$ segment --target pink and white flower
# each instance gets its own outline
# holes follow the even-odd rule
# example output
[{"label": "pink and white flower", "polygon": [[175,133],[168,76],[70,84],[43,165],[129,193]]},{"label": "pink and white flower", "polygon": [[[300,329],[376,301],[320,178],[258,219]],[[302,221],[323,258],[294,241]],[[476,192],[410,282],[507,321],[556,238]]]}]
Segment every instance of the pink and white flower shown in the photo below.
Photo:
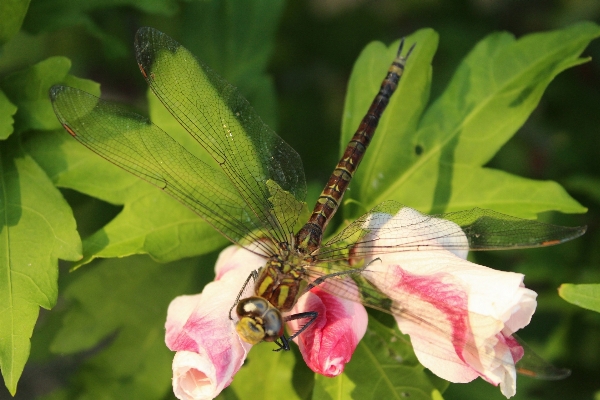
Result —
[{"label": "pink and white flower", "polygon": [[[514,365],[523,355],[523,349],[511,335],[528,324],[536,307],[536,293],[524,287],[522,274],[498,271],[466,261],[466,251],[455,251],[456,246],[466,248],[467,239],[458,225],[450,221],[432,218],[409,208],[403,208],[394,217],[384,214],[374,216],[366,222],[365,226],[372,230],[373,245],[405,244],[415,250],[380,255],[364,261],[370,264],[363,275],[394,301],[398,309],[402,309],[402,315],[396,317],[400,330],[409,335],[415,352],[420,362],[438,376],[452,382],[469,382],[480,376],[494,385],[499,385],[503,394],[508,398],[516,394],[516,371]],[[440,232],[454,232],[439,240]],[[398,225],[406,225],[408,229],[398,231]]]},{"label": "pink and white flower", "polygon": [[[437,375],[452,382],[469,382],[478,376],[499,387],[507,398],[516,392],[516,374],[514,365],[523,355],[523,349],[511,335],[529,323],[536,306],[536,293],[523,287],[523,275],[497,271],[466,261],[467,250],[455,251],[456,243],[465,248],[466,238],[458,226],[452,222],[425,216],[409,208],[403,208],[396,215],[376,214],[364,223],[376,245],[402,244],[415,250],[375,256],[365,261],[368,266],[363,275],[394,301],[400,312],[396,319],[401,331],[409,335],[419,361]],[[200,399],[213,398],[229,385],[244,361],[251,346],[240,339],[235,330],[236,315],[232,322],[227,315],[241,287],[251,272],[263,266],[266,259],[242,248],[231,246],[221,252],[216,267],[216,280],[208,285],[200,295],[178,297],[170,304],[166,325],[166,343],[171,350],[177,351],[173,363],[173,387],[178,399]],[[335,376],[341,373],[366,330],[367,318],[363,305],[329,294],[326,281],[304,295],[287,315],[316,310],[320,317],[304,332],[295,339],[307,364],[313,371],[328,376]],[[358,298],[358,290],[350,277],[337,277],[348,281],[344,287],[348,298]],[[295,332],[305,324],[306,319],[288,322],[289,332]],[[440,240],[440,232],[456,232]],[[407,226],[406,232],[397,230],[398,226]],[[356,293],[349,293],[354,286]]]},{"label": "pink and white flower", "polygon": [[[221,252],[215,266],[216,280],[206,285],[202,293],[190,296],[180,296],[173,300],[169,306],[166,325],[166,342],[169,349],[177,352],[173,361],[173,387],[176,397],[183,400],[212,399],[228,386],[243,363],[252,346],[240,339],[234,328],[238,318],[233,310],[233,322],[226,317],[240,289],[252,271],[264,266],[264,258],[237,246],[229,246]],[[320,317],[304,332],[296,340],[307,363],[313,371],[329,376],[336,376],[341,373],[366,330],[367,324],[367,314],[363,306],[354,302],[338,298],[315,287],[311,292],[305,294],[288,315],[308,311],[318,311]],[[288,322],[289,331],[294,332],[306,323],[306,318]],[[246,293],[252,293],[251,281]]]},{"label": "pink and white flower", "polygon": [[235,246],[231,246],[222,251],[216,263],[216,280],[206,286],[201,294],[177,297],[171,303],[168,310],[166,325],[166,343],[168,348],[177,352],[173,361],[173,387],[176,397],[183,400],[212,399],[228,386],[243,363],[251,346],[240,339],[235,330],[235,321],[230,320],[227,315],[242,285],[251,272],[264,264],[264,259],[248,251]]}]

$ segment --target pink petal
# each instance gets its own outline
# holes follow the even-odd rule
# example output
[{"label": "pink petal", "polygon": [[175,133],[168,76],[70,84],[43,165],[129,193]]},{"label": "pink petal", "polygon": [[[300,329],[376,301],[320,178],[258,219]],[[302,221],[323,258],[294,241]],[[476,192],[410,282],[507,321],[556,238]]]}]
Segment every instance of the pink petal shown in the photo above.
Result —
[{"label": "pink petal", "polygon": [[[240,339],[235,330],[235,320],[230,320],[228,315],[240,289],[251,272],[264,264],[264,259],[246,250],[231,246],[223,251],[216,266],[223,270],[219,280],[206,285],[201,294],[190,296],[180,296],[173,300],[169,307],[166,324],[166,344],[172,350],[177,352],[173,362],[173,385],[176,396],[181,399],[199,399],[215,397],[228,385],[243,363],[251,346]],[[232,317],[237,319],[234,311]]]},{"label": "pink petal", "polygon": [[[352,355],[358,343],[366,332],[368,317],[365,309],[361,304],[339,298],[324,291],[320,287],[316,287],[301,297],[296,305],[289,314],[311,311],[315,311],[319,313],[317,320],[294,340],[298,345],[306,363],[313,371],[332,378],[342,373],[346,363],[350,361]],[[287,322],[291,332],[296,332],[307,322],[306,318]],[[355,284],[352,280],[348,279],[350,285]],[[325,290],[328,283],[323,283]]]},{"label": "pink petal", "polygon": [[[528,324],[536,306],[536,293],[523,287],[523,275],[514,273],[498,271],[469,262],[461,258],[464,254],[441,249],[435,250],[421,250],[431,246],[423,246],[414,251],[380,255],[378,261],[371,264],[364,275],[402,308],[404,315],[396,318],[401,331],[409,335],[419,361],[437,375],[452,382],[468,382],[480,376],[493,384],[501,386],[502,393],[509,397],[516,393],[516,375],[514,364],[520,359],[523,350],[510,335]],[[444,247],[464,240],[455,234],[451,239],[438,240],[435,232],[457,232],[458,226],[450,221],[425,217],[411,209],[403,209],[394,217],[382,222],[382,218],[373,218],[380,226],[369,225],[378,239],[378,244],[409,243],[414,246],[436,243]],[[386,224],[411,226],[405,237],[386,237]],[[420,242],[410,239],[411,235],[419,235]]]}]

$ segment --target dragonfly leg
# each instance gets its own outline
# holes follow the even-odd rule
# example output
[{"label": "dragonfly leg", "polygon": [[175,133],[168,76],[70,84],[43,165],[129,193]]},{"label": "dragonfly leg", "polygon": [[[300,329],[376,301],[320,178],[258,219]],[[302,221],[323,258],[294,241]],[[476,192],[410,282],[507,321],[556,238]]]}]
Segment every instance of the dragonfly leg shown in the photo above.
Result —
[{"label": "dragonfly leg", "polygon": [[277,339],[275,342],[279,347],[279,348],[272,350],[277,352],[282,350],[286,351],[290,350],[289,343],[292,340],[307,329],[318,317],[318,312],[314,311],[307,312],[299,313],[285,317],[284,320],[285,322],[293,320],[300,319],[309,318],[309,321],[305,324],[297,331],[289,337],[285,337],[285,335],[280,336],[281,344]]},{"label": "dragonfly leg", "polygon": [[257,269],[252,271],[244,283],[237,296],[229,312],[229,320],[233,320],[231,313],[233,310],[237,305],[247,286],[251,279],[255,282],[258,278],[258,276],[260,269]]}]

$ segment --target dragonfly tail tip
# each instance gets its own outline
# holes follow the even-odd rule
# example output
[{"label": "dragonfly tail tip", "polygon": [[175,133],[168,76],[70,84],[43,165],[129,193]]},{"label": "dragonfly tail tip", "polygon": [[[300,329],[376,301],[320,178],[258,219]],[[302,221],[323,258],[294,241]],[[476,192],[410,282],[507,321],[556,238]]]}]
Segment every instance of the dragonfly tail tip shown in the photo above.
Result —
[{"label": "dragonfly tail tip", "polygon": [[402,37],[397,52],[397,57],[400,57],[402,51],[404,46],[405,41],[405,37]]}]

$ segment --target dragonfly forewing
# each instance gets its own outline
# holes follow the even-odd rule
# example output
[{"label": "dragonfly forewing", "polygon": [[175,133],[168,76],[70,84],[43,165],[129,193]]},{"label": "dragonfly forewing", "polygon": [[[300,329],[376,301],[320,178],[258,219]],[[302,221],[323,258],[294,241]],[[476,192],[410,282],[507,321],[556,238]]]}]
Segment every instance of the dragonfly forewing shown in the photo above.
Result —
[{"label": "dragonfly forewing", "polygon": [[239,91],[198,60],[192,53],[168,36],[152,28],[141,28],[136,35],[135,44],[138,64],[149,86],[169,111],[190,134],[201,144],[220,167],[249,209],[271,232],[269,236],[280,242],[286,242],[294,232],[294,226],[299,214],[298,207],[290,207],[285,221],[279,221],[272,211],[273,205],[268,200],[271,195],[266,182],[273,181],[283,190],[290,193],[298,203],[304,202],[306,187],[302,163],[298,154],[265,124]]},{"label": "dragonfly forewing", "polygon": [[224,173],[205,164],[146,118],[130,111],[119,105],[105,101],[83,91],[65,86],[55,86],[51,89],[50,96],[56,115],[67,131],[78,141],[99,155],[116,165],[156,186],[171,195],[204,219],[230,240],[241,245],[246,245],[251,241],[258,241],[266,246],[267,242],[257,240],[270,232],[265,230],[260,220],[248,209],[246,204]]}]

